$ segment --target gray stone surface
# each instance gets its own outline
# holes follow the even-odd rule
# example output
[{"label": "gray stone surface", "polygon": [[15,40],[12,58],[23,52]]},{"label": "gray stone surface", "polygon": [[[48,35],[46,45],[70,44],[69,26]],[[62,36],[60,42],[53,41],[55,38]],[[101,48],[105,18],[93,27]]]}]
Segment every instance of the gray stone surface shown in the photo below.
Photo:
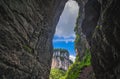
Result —
[{"label": "gray stone surface", "polygon": [[63,1],[59,0],[47,0],[49,1],[41,0],[0,0],[0,79],[49,79],[49,74],[51,66],[52,50],[52,40],[55,28],[56,25],[59,19],[61,13],[64,7],[66,0]]},{"label": "gray stone surface", "polygon": [[85,34],[90,46],[91,51],[92,55],[92,62],[93,68],[95,72],[96,78],[99,79],[119,79],[120,77],[120,62],[120,53],[119,55],[120,49],[119,50],[120,44],[120,42],[118,41],[120,38],[120,33],[119,35],[120,29],[120,15],[119,17],[120,9],[119,0],[90,0],[86,1],[82,0],[76,0],[80,2],[80,4],[83,4],[82,9],[81,7],[80,12],[82,12],[80,20],[80,28],[82,28],[82,32]]}]

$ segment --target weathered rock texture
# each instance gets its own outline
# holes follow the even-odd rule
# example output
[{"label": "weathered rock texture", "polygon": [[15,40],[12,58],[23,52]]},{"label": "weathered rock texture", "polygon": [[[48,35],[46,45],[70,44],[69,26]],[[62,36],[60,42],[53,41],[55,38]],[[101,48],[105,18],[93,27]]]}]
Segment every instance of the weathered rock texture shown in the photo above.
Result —
[{"label": "weathered rock texture", "polygon": [[67,50],[63,49],[54,49],[52,61],[52,65],[51,68],[56,68],[64,70],[67,70],[71,64],[72,64],[70,59],[69,58],[69,52]]},{"label": "weathered rock texture", "polygon": [[75,41],[75,45],[76,55],[78,55],[80,59],[79,59],[81,62],[84,57],[87,49],[89,49],[89,45],[86,39],[86,36],[83,34],[82,29],[80,26],[81,26],[80,22],[81,20],[80,15],[81,17],[81,14],[79,10],[78,17],[76,20],[76,25],[74,30],[76,35]]},{"label": "weathered rock texture", "polygon": [[61,13],[67,0],[42,0],[0,0],[0,79],[49,79],[49,74],[51,66],[52,52],[52,38],[54,33],[55,27],[59,19]]},{"label": "weathered rock texture", "polygon": [[[51,64],[52,52],[52,39],[55,29],[55,27],[59,19],[60,15],[63,10],[64,7],[67,0],[0,0],[0,79],[48,79],[48,76]],[[118,0],[77,0],[77,1],[80,6],[80,12],[82,16],[80,18],[80,26],[88,41],[91,49],[92,57],[92,63],[95,73],[97,79],[120,79],[120,47],[120,33],[120,15],[119,17],[120,11],[120,1]]]},{"label": "weathered rock texture", "polygon": [[101,4],[101,14],[100,18],[98,22],[99,22],[97,26],[95,31],[91,40],[91,44],[92,58],[93,65],[96,75],[97,79],[120,79],[120,40],[119,42],[120,38],[120,15],[119,17],[120,11],[120,4],[119,0],[110,0],[105,1],[102,1]]},{"label": "weathered rock texture", "polygon": [[80,77],[77,79],[95,79],[95,77],[92,66],[89,66],[85,67],[81,70]]},{"label": "weathered rock texture", "polygon": [[[82,4],[83,7],[80,10],[82,16],[81,17],[80,23],[81,23],[82,32],[85,34],[90,46],[92,55],[92,62],[93,68],[95,72],[96,78],[99,79],[119,79],[120,77],[120,58],[119,50],[120,42],[118,41],[120,38],[120,33],[119,35],[120,29],[120,15],[119,17],[120,9],[119,0],[85,0],[83,1],[82,1],[78,4]],[[81,0],[76,0],[79,1]]]},{"label": "weathered rock texture", "polygon": [[[76,26],[74,30],[76,34],[75,44],[76,54],[78,56],[78,60],[79,62],[83,62],[87,54],[91,55],[90,54],[89,48],[90,50],[90,48],[87,41],[86,37],[83,33],[82,30],[81,25],[80,21],[81,23],[81,20],[82,16],[81,18],[82,14],[81,15],[80,10],[78,16],[76,23]],[[92,66],[91,65],[91,64],[87,66],[83,66],[80,71],[81,71],[79,77],[76,79],[95,79],[95,77]],[[85,61],[84,64],[86,63]],[[90,61],[89,63],[91,63]]]}]

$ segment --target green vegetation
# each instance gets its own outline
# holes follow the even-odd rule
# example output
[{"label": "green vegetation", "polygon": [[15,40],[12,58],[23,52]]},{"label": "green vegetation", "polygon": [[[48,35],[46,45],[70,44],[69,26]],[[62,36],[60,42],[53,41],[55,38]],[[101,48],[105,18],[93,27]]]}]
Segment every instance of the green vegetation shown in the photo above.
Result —
[{"label": "green vegetation", "polygon": [[62,53],[67,53],[65,52],[69,53],[68,50],[60,48],[57,48],[53,50],[56,51],[60,51]]},{"label": "green vegetation", "polygon": [[75,44],[75,48],[77,48],[77,46],[81,43],[81,39],[79,34],[76,34],[76,37],[74,42]]},{"label": "green vegetation", "polygon": [[[78,57],[81,57],[77,55],[75,61],[69,68],[65,74],[65,71],[63,75],[63,71],[62,73],[59,69],[57,70],[51,70],[50,79],[77,79],[80,75],[81,71],[83,68],[91,65],[91,59],[90,50],[86,48],[85,53],[84,51],[85,55],[81,61],[80,62],[80,58]],[[76,25],[74,29],[76,36],[74,43],[75,41],[75,50],[77,47],[78,46],[82,43],[81,40],[80,34],[78,32],[78,21],[80,16],[79,14],[76,22]],[[55,51],[60,50],[65,51],[67,50],[59,49],[55,49]],[[98,28],[97,26],[96,28]]]},{"label": "green vegetation", "polygon": [[70,66],[67,72],[63,71],[65,70],[55,69],[51,69],[50,78],[51,79],[77,79],[80,75],[81,71],[80,70],[84,67],[92,65],[91,64],[91,60],[90,62],[91,58],[91,57],[89,49],[86,49],[85,55],[82,61],[80,63],[79,56],[76,56],[75,62]]},{"label": "green vegetation", "polygon": [[[66,73],[67,74],[63,77],[61,78],[64,79],[77,79],[80,75],[82,68],[87,67],[85,66],[90,66],[91,64],[91,59],[90,50],[86,48],[86,51],[84,52],[85,54],[84,58],[80,61],[80,57],[79,59],[80,56],[76,56],[75,62],[71,65]],[[76,36],[74,43],[75,41],[75,50],[81,43],[81,38],[79,33],[78,32],[78,23],[80,15],[78,15],[78,17],[76,21],[76,25],[74,29]]]},{"label": "green vegetation", "polygon": [[74,31],[76,35],[75,42],[74,40],[75,44],[75,48],[77,48],[77,47],[81,42],[80,34],[78,32],[78,24],[80,16],[80,13],[78,13],[78,16],[76,20],[76,27],[75,25]]},{"label": "green vegetation", "polygon": [[30,54],[32,51],[32,50],[29,46],[25,45],[23,47],[25,51],[29,52]]},{"label": "green vegetation", "polygon": [[96,29],[100,29],[100,26],[96,26]]},{"label": "green vegetation", "polygon": [[75,61],[69,68],[64,78],[65,79],[77,79],[80,75],[81,70],[80,72],[80,70],[84,67],[91,65],[91,61],[89,60],[91,60],[91,56],[89,50],[87,49],[85,53],[86,53],[82,61],[81,62],[77,59],[79,59],[79,56],[76,56],[76,60]]},{"label": "green vegetation", "polygon": [[60,57],[60,60],[63,61],[64,61],[64,57]]},{"label": "green vegetation", "polygon": [[64,70],[56,69],[51,69],[50,75],[50,79],[64,79],[65,73],[65,71]]}]

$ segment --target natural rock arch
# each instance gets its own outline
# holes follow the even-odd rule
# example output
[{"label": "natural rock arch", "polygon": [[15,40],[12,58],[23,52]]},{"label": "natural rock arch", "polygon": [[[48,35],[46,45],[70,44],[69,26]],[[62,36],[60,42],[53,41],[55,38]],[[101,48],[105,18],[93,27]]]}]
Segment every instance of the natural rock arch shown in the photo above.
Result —
[{"label": "natural rock arch", "polygon": [[[48,74],[49,74],[51,62],[52,52],[52,40],[55,30],[56,25],[62,12],[64,7],[67,0],[47,0],[49,1],[41,0],[0,0],[0,78],[3,79],[47,79],[49,78]],[[79,26],[78,30],[82,28],[83,33],[85,34],[88,41],[90,45],[92,54],[92,63],[97,79],[119,79],[120,70],[119,66],[120,58],[119,50],[120,44],[119,40],[120,24],[120,17],[119,15],[120,11],[119,0],[104,1],[102,0],[76,0],[80,6],[80,10],[81,16],[80,20],[81,26]]]}]

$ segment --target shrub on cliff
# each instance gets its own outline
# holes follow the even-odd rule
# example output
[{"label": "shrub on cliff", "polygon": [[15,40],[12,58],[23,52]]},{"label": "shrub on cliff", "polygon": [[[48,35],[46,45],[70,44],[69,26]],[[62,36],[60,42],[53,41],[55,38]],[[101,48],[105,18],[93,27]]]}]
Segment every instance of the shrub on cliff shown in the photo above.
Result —
[{"label": "shrub on cliff", "polygon": [[50,75],[50,79],[64,79],[61,77],[65,76],[65,71],[63,70],[57,69],[53,68],[55,69],[51,69]]},{"label": "shrub on cliff", "polygon": [[79,76],[82,68],[87,66],[91,65],[90,59],[91,61],[91,56],[89,50],[87,49],[85,53],[85,55],[82,61],[77,60],[79,59],[79,56],[76,56],[75,64],[74,62],[69,68],[64,79],[77,79]]}]

